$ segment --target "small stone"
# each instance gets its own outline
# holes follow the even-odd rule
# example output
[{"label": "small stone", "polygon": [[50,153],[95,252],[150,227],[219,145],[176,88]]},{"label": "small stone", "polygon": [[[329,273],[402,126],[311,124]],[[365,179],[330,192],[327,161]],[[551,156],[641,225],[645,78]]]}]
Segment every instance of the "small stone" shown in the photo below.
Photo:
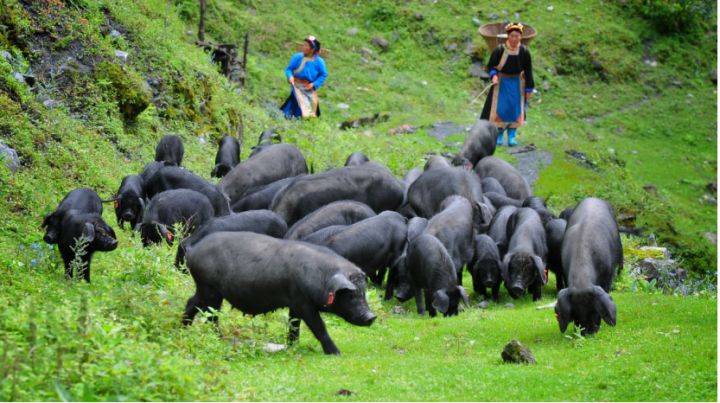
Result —
[{"label": "small stone", "polygon": [[552,6],[548,6],[547,9],[547,10],[552,12],[554,10],[554,6],[550,5]]},{"label": "small stone", "polygon": [[372,44],[378,47],[379,48],[384,52],[388,51],[389,46],[389,42],[385,39],[381,37],[377,36],[372,39]]},{"label": "small stone", "polygon": [[18,72],[13,72],[12,75],[16,80],[17,81],[21,83],[25,84],[25,80],[22,74]]},{"label": "small stone", "polygon": [[425,80],[422,80],[421,83],[423,86],[427,86],[428,84],[429,83]]},{"label": "small stone", "polygon": [[498,14],[494,13],[490,13],[489,15],[488,13],[488,19],[491,20],[496,20],[500,18]]},{"label": "small stone", "polygon": [[347,389],[340,389],[337,393],[336,391],[336,395],[349,396],[350,396],[354,393],[353,392]]},{"label": "small stone", "polygon": [[477,26],[481,26],[481,21],[477,17],[473,17],[475,18],[472,18],[472,23]]},{"label": "small stone", "polygon": [[373,137],[373,132],[370,130],[365,130],[362,134],[367,137]]},{"label": "small stone", "polygon": [[684,84],[683,81],[682,81],[678,79],[674,79],[672,80],[671,80],[670,84],[679,87],[683,87]]},{"label": "small stone", "polygon": [[60,104],[61,103],[57,101],[49,98],[42,102],[43,104],[46,108],[51,110],[59,106]]},{"label": "small stone", "polygon": [[449,52],[453,52],[457,50],[458,46],[457,43],[451,42],[445,46],[445,50]]},{"label": "small stone", "polygon": [[637,155],[638,153],[638,151],[636,150],[631,150],[631,152],[633,155]]},{"label": "small stone", "polygon": [[115,50],[115,56],[120,59],[127,62],[129,54],[126,52],[119,50]]},{"label": "small stone", "polygon": [[357,34],[359,30],[357,29],[359,28],[354,27],[348,28],[347,35],[352,36],[358,35]]},{"label": "small stone", "polygon": [[528,347],[523,345],[517,340],[513,339],[512,341],[505,346],[501,354],[502,357],[505,362],[517,363],[530,364],[535,364],[536,362],[535,358]]},{"label": "small stone", "polygon": [[625,131],[626,130],[622,127],[618,127],[615,129],[615,133],[619,134],[623,134]]},{"label": "small stone", "polygon": [[506,308],[511,309],[515,307],[515,305],[511,303],[507,303],[503,306]]},{"label": "small stone", "polygon": [[199,136],[198,139],[198,143],[201,145],[205,145],[207,144],[207,140],[206,140],[205,136]]},{"label": "small stone", "polygon": [[282,344],[268,343],[263,347],[263,351],[267,353],[275,353],[286,350],[287,349],[287,345]]},{"label": "small stone", "polygon": [[0,54],[8,63],[13,64],[14,62],[14,60],[13,55],[6,51],[1,51]]},{"label": "small stone", "polygon": [[709,240],[712,244],[717,244],[717,236],[715,233],[711,232],[706,232],[705,234],[704,232],[704,237]]},{"label": "small stone", "polygon": [[349,109],[350,106],[348,104],[344,103],[339,103],[337,106],[338,108],[342,110],[346,110]]},{"label": "small stone", "polygon": [[542,87],[544,91],[548,91],[551,87],[549,82],[546,80],[544,80],[542,84]]},{"label": "small stone", "polygon": [[694,98],[694,95],[692,93],[688,93],[687,96],[689,98]]},{"label": "small stone", "polygon": [[613,154],[615,154],[616,150],[613,148],[609,148],[607,149],[608,153]]},{"label": "small stone", "polygon": [[481,302],[477,305],[478,308],[483,309],[487,309],[489,306],[489,302],[486,300]]},{"label": "small stone", "polygon": [[422,21],[424,20],[424,16],[421,12],[417,12],[416,11],[415,16],[416,21]]},{"label": "small stone", "polygon": [[114,39],[117,39],[122,37],[122,34],[118,31],[114,29],[110,32],[110,36]]},{"label": "small stone", "polygon": [[366,47],[363,47],[361,50],[361,55],[365,58],[371,58],[374,53],[372,50]]},{"label": "small stone", "polygon": [[407,311],[401,306],[397,305],[392,308],[391,312],[394,314],[402,315],[407,313]]},{"label": "small stone", "polygon": [[3,159],[7,168],[13,173],[17,172],[20,167],[21,162],[20,161],[18,155],[16,151],[10,147],[0,142],[0,159]]}]

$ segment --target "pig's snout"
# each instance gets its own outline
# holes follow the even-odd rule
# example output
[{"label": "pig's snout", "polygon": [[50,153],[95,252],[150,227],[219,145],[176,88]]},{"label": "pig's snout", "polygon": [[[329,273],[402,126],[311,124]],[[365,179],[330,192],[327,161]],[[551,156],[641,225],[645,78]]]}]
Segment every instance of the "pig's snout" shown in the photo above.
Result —
[{"label": "pig's snout", "polygon": [[133,217],[134,219],[134,215],[130,210],[126,211],[121,216],[124,221],[132,221]]},{"label": "pig's snout", "polygon": [[520,283],[515,283],[508,290],[512,298],[518,298],[524,295],[525,290],[522,284]]},{"label": "pig's snout", "polygon": [[377,317],[372,312],[368,311],[364,314],[362,321],[361,319],[361,325],[366,326],[371,326],[374,321]]}]

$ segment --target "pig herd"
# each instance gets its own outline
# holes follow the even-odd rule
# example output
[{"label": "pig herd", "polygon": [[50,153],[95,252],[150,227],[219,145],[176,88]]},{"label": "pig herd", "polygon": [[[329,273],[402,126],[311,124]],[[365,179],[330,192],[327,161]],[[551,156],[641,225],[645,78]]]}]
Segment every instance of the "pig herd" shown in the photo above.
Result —
[{"label": "pig herd", "polygon": [[178,136],[165,136],[156,147],[155,161],[146,165],[140,174],[124,177],[114,197],[104,201],[90,188],[72,190],[44,220],[45,242],[57,245],[65,264],[66,277],[74,277],[73,268],[89,283],[91,258],[95,251],[113,251],[118,245],[113,229],[102,219],[102,202],[113,202],[118,226],[138,232],[144,246],[180,241],[174,265],[191,273],[197,288],[185,307],[182,323],[189,326],[198,312],[205,312],[217,325],[217,316],[212,315],[226,299],[234,308],[253,315],[289,307],[289,343],[299,338],[299,320],[304,321],[327,354],[340,353],[326,329],[319,312],[331,312],[356,325],[369,326],[376,318],[368,306],[365,295],[368,280],[380,287],[385,283],[385,299],[415,300],[418,314],[456,316],[462,303],[469,308],[468,293],[462,285],[464,267],[470,272],[473,292],[498,302],[501,284],[512,298],[522,298],[527,292],[538,301],[550,271],[555,273],[558,291],[555,313],[562,333],[572,321],[586,333],[597,333],[601,320],[614,327],[617,309],[609,293],[623,259],[618,227],[611,206],[603,200],[588,197],[555,217],[513,166],[494,156],[497,129],[482,119],[472,127],[460,152],[451,159],[436,155],[429,157],[423,170],[415,168],[399,181],[387,169],[358,152],[351,154],[343,167],[316,173],[309,172],[303,153],[271,130],[262,133],[248,160],[240,162],[240,144],[229,135],[220,140],[212,176],[221,178],[217,186],[181,166],[185,148]]}]

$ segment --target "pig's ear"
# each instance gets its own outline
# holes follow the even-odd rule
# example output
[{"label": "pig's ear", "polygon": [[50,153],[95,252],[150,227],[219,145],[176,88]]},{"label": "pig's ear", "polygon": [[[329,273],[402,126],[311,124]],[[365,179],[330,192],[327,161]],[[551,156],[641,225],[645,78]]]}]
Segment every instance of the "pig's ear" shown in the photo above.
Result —
[{"label": "pig's ear", "polygon": [[449,297],[444,289],[440,289],[433,294],[432,306],[437,310],[444,314],[448,312],[449,306]]},{"label": "pig's ear", "polygon": [[55,212],[52,212],[45,215],[41,226],[43,227],[47,227],[50,223],[50,220],[55,216]]},{"label": "pig's ear", "polygon": [[539,256],[534,255],[532,257],[537,274],[541,280],[543,285],[546,285],[548,280],[547,277],[547,273],[545,269],[545,265],[542,260]]},{"label": "pig's ear", "polygon": [[82,236],[88,240],[88,242],[92,242],[95,238],[95,228],[93,224],[94,223],[87,222],[84,226],[82,233]]},{"label": "pig's ear", "polygon": [[555,313],[561,332],[563,333],[565,332],[572,317],[571,305],[570,296],[570,292],[568,288],[566,288],[561,290],[558,294],[558,299],[555,306]]},{"label": "pig's ear", "polygon": [[457,286],[457,288],[460,294],[462,301],[466,307],[470,308],[468,295],[465,289],[461,286]]},{"label": "pig's ear", "polygon": [[510,253],[506,254],[500,266],[501,277],[506,284],[508,283],[509,279],[509,272],[508,270],[509,264],[514,254],[513,253]]},{"label": "pig's ear", "polygon": [[164,224],[159,224],[158,227],[160,231],[161,236],[165,239],[168,244],[168,245],[172,246],[173,242],[173,235]]},{"label": "pig's ear", "polygon": [[345,290],[354,291],[358,288],[345,276],[339,273],[333,276],[330,280],[328,284],[328,292],[336,293],[341,290]]},{"label": "pig's ear", "polygon": [[600,314],[602,318],[608,325],[612,326],[616,326],[616,306],[611,297],[602,287],[598,286],[594,286],[595,301],[597,310]]}]

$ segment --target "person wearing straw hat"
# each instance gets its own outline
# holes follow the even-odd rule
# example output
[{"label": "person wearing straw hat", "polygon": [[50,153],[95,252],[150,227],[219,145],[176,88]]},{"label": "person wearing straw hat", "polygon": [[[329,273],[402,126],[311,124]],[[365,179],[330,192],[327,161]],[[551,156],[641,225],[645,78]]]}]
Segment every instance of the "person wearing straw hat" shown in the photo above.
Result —
[{"label": "person wearing straw hat", "polygon": [[507,41],[496,48],[491,55],[487,68],[492,80],[492,87],[484,105],[481,118],[488,120],[498,128],[497,146],[502,146],[504,133],[508,132],[508,146],[517,146],[516,134],[517,128],[525,124],[525,112],[527,101],[532,97],[534,90],[531,56],[528,48],[521,43],[524,26],[520,23],[509,22],[504,28],[507,35]]},{"label": "person wearing straw hat", "polygon": [[317,90],[323,85],[328,75],[324,59],[320,55],[321,43],[312,35],[304,39],[302,50],[293,56],[285,70],[285,76],[291,86],[291,93],[281,108],[286,118],[307,118],[320,116],[319,100]]}]

